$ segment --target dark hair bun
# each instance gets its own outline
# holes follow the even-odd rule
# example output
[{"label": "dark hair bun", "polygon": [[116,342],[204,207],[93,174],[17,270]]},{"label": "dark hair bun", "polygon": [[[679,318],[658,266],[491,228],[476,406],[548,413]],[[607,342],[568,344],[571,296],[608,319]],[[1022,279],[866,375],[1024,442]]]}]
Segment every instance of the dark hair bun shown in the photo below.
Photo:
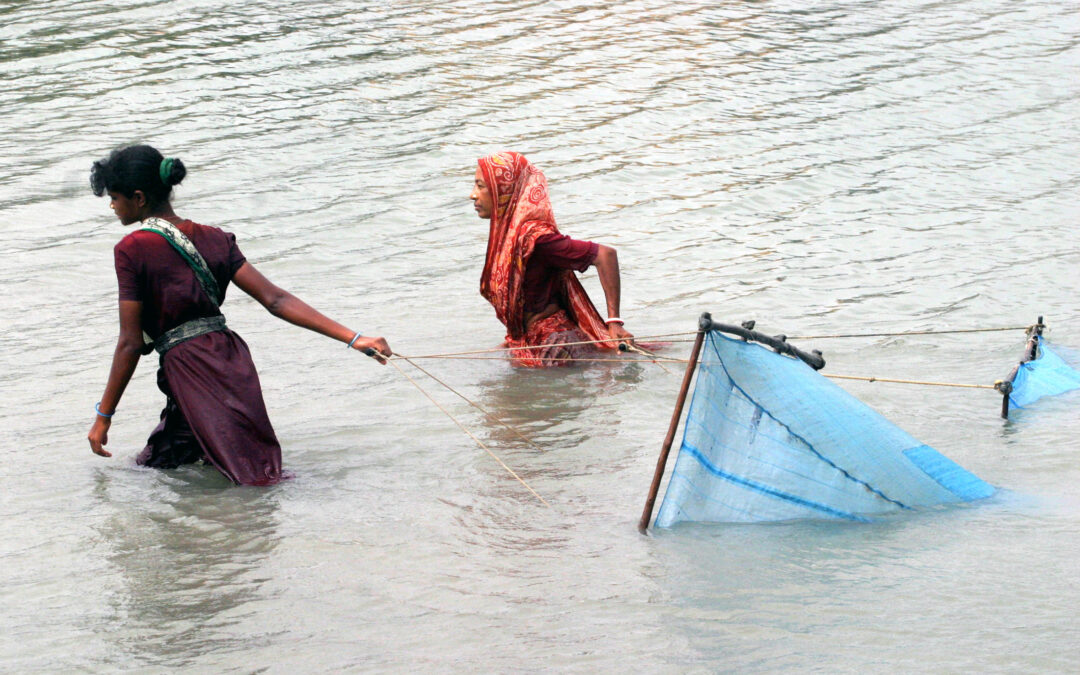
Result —
[{"label": "dark hair bun", "polygon": [[186,169],[182,161],[177,158],[166,158],[162,162],[169,162],[168,172],[165,176],[164,184],[168,186],[172,186],[180,184],[186,176]]},{"label": "dark hair bun", "polygon": [[117,192],[131,199],[136,191],[142,191],[153,209],[168,201],[173,186],[179,184],[186,177],[186,168],[181,160],[174,158],[166,158],[156,149],[148,145],[134,145],[114,150],[107,158],[94,162],[91,172],[91,186],[94,194],[100,196],[107,192]]}]

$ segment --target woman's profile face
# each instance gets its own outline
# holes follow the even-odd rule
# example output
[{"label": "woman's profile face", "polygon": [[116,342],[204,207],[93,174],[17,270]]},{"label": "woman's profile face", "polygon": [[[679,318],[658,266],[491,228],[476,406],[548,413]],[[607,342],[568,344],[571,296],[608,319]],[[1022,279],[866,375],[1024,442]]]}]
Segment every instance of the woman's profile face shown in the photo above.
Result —
[{"label": "woman's profile face", "polygon": [[118,192],[109,191],[110,205],[114,213],[123,225],[128,225],[140,220],[141,207],[144,200],[141,191],[137,191],[132,197],[127,197]]},{"label": "woman's profile face", "polygon": [[474,202],[474,207],[480,219],[491,219],[493,208],[493,199],[490,187],[485,182],[481,169],[478,166],[474,178],[474,186],[469,198]]}]

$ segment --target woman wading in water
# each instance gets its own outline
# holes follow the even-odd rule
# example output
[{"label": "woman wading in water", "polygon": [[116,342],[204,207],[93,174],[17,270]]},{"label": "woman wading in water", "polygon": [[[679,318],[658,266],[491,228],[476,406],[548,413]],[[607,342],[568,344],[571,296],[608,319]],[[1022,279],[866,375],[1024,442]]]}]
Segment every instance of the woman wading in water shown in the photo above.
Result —
[{"label": "woman wading in water", "polygon": [[[471,198],[478,216],[489,221],[489,240],[480,286],[481,294],[492,304],[507,333],[505,342],[517,366],[536,367],[567,365],[598,348],[615,349],[619,342],[629,342],[633,338],[619,317],[620,295],[620,273],[615,249],[592,242],[575,240],[560,233],[555,223],[544,174],[519,153],[506,151],[479,158]],[[583,272],[595,264],[605,296],[608,319],[602,319],[573,271]],[[606,341],[595,345],[573,344],[601,340]]]},{"label": "woman wading in water", "polygon": [[124,226],[142,222],[142,227],[124,237],[113,249],[119,288],[120,333],[105,391],[95,408],[97,415],[87,438],[94,454],[111,457],[104,448],[113,415],[142,353],[150,353],[142,335],[147,334],[161,357],[157,383],[167,398],[160,422],[137,459],[138,464],[168,469],[204,459],[238,485],[270,485],[282,480],[281,449],[266,411],[259,380],[246,343],[227,327],[219,309],[230,281],[265,307],[272,315],[342,342],[383,362],[393,353],[382,337],[366,337],[324,316],[288,292],[274,285],[243,257],[233,234],[178,217],[170,205],[171,189],[187,175],[183,163],[143,144],[120,149],[92,165],[91,186],[96,196],[108,193],[113,211]]}]

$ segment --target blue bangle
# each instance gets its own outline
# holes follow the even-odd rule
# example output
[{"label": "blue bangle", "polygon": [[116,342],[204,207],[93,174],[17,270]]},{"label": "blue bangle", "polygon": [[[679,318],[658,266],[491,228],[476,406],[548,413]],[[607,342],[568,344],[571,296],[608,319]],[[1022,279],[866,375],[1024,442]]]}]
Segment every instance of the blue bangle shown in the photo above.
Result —
[{"label": "blue bangle", "polygon": [[356,341],[358,339],[363,336],[359,333],[356,333],[352,339],[348,342],[347,349],[351,349]]},{"label": "blue bangle", "polygon": [[101,412],[100,407],[100,401],[95,404],[94,408],[97,414],[98,415],[105,418],[112,418],[115,414],[115,409],[114,413],[108,414]]}]

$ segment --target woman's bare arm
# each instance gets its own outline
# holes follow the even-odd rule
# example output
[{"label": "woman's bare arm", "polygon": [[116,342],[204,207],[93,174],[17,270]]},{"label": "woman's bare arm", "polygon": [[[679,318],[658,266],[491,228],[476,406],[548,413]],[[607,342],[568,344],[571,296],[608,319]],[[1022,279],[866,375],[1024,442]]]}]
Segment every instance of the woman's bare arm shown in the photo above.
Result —
[{"label": "woman's bare arm", "polygon": [[[598,254],[593,264],[597,269],[599,280],[604,291],[607,307],[608,317],[620,317],[621,285],[619,267],[616,250],[610,246],[598,245]],[[632,340],[633,336],[619,323],[611,323],[607,325],[609,337],[622,341]]]},{"label": "woman's bare arm", "polygon": [[[111,416],[115,411],[141,357],[143,346],[141,323],[142,302],[120,300],[119,308],[120,332],[114,354],[106,387],[98,406],[100,412]],[[102,447],[108,443],[107,433],[111,423],[111,419],[98,414],[87,437],[93,453],[110,458],[111,454]]]},{"label": "woman's bare arm", "polygon": [[[246,261],[234,275],[233,281],[238,287],[257,301],[276,317],[342,342],[347,343],[353,338],[356,332],[322,314],[289,292],[274,285],[251,264]],[[391,356],[392,352],[384,338],[379,337],[361,337],[352,345],[357,350],[374,349],[379,363],[386,363],[382,356]]]}]

